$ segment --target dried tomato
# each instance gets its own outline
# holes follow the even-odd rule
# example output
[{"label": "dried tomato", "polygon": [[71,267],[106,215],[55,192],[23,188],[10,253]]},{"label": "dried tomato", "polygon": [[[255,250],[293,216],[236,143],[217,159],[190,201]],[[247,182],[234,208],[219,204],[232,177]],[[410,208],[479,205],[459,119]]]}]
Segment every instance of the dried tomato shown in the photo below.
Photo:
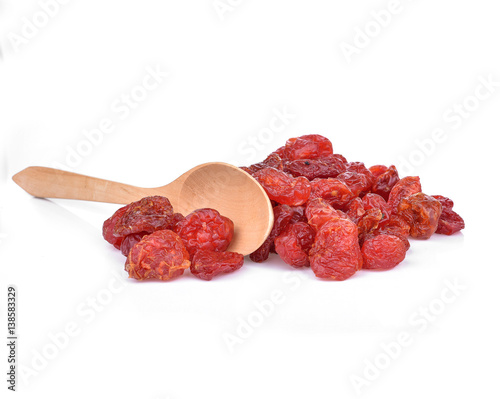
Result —
[{"label": "dried tomato", "polygon": [[349,187],[341,180],[333,178],[329,178],[325,179],[316,179],[311,182],[311,189],[310,200],[317,198],[322,198],[332,206],[337,209],[343,209],[355,196]]},{"label": "dried tomato", "polygon": [[168,280],[183,274],[184,270],[190,267],[189,254],[179,236],[170,230],[160,230],[146,236],[130,250],[125,266],[125,270],[129,273],[129,277],[139,280],[149,279]]},{"label": "dried tomato", "polygon": [[363,268],[371,270],[388,270],[393,268],[404,260],[406,255],[406,250],[404,242],[398,237],[391,235],[379,235],[365,241],[361,250],[363,257]]},{"label": "dried tomato", "polygon": [[325,178],[334,177],[346,171],[345,165],[338,159],[331,157],[333,158],[311,159],[304,159],[289,161],[285,162],[284,171],[295,177],[303,176],[310,180],[318,178]]},{"label": "dried tomato", "polygon": [[175,226],[175,232],[179,235],[190,254],[193,255],[198,250],[226,251],[232,239],[234,232],[234,225],[232,221],[226,217],[222,216],[218,211],[210,208],[204,208],[193,211]]},{"label": "dried tomato", "polygon": [[357,224],[358,228],[358,236],[360,243],[363,243],[366,237],[376,229],[377,229],[383,217],[382,211],[377,208],[372,208],[367,210],[365,214],[361,217]]},{"label": "dried tomato", "polygon": [[339,218],[343,218],[347,217],[344,213],[340,211],[335,209],[330,205],[322,198],[317,198],[308,202],[306,209],[306,216],[309,224],[317,231],[327,222],[333,219]]},{"label": "dried tomato", "polygon": [[351,220],[342,218],[336,218],[327,222],[318,230],[312,247],[309,253],[310,266],[317,277],[338,280],[344,280],[350,277],[362,267],[363,260],[358,242],[357,226]]},{"label": "dried tomato", "polygon": [[293,224],[289,224],[287,228],[274,240],[276,251],[284,262],[296,268],[300,267],[309,266],[309,260],[308,253],[314,241],[315,231],[310,225],[304,222],[298,222]]},{"label": "dried tomato", "polygon": [[392,213],[397,213],[397,209],[400,202],[402,198],[421,192],[422,190],[419,176],[415,177],[409,176],[410,177],[405,177],[398,181],[394,186],[391,191],[387,202]]},{"label": "dried tomato", "polygon": [[440,218],[442,210],[442,204],[436,199],[421,192],[402,198],[402,199],[398,206],[398,212],[406,221],[410,227],[410,236],[414,238],[428,239],[437,230],[439,218]]},{"label": "dried tomato", "polygon": [[388,167],[384,165],[374,165],[369,168],[370,171],[373,175],[376,178],[383,174],[384,173],[388,170]]},{"label": "dried tomato", "polygon": [[362,201],[365,211],[372,209],[380,209],[383,215],[382,219],[387,220],[389,217],[391,212],[389,207],[387,203],[384,198],[377,194],[372,193],[368,193],[363,197]]},{"label": "dried tomato", "polygon": [[372,192],[381,196],[387,201],[389,197],[391,191],[395,185],[399,180],[399,175],[395,166],[391,165],[386,171],[382,173],[377,176],[375,176],[375,180],[372,186]]},{"label": "dried tomato", "polygon": [[350,189],[355,196],[362,196],[368,192],[371,188],[372,182],[365,174],[347,170],[347,171],[338,175],[337,178],[345,183]]},{"label": "dried tomato", "polygon": [[308,159],[314,159],[323,157],[327,157],[333,155],[332,142],[324,136],[312,134],[314,135],[306,135],[299,137],[289,139],[286,143],[283,153],[283,158],[287,160]]},{"label": "dried tomato", "polygon": [[220,274],[233,272],[241,268],[244,262],[244,258],[242,254],[227,251],[219,252],[207,250],[199,250],[194,255],[190,266],[190,270],[193,275],[201,279],[208,281]]},{"label": "dried tomato", "polygon": [[247,168],[244,168],[247,172],[253,175],[255,173],[262,169],[270,167],[275,169],[282,170],[283,168],[283,162],[281,158],[278,154],[272,153],[263,161],[252,165]]},{"label": "dried tomato", "polygon": [[366,213],[362,199],[358,197],[356,197],[348,204],[346,212],[347,215],[356,225],[358,222],[363,216]]},{"label": "dried tomato", "polygon": [[281,234],[288,225],[296,213],[293,208],[287,205],[279,205],[273,208],[274,220],[273,226],[269,235],[261,246],[257,250],[250,254],[250,259],[255,262],[260,263],[268,259],[270,253],[273,249],[274,245],[274,239],[280,234]]},{"label": "dried tomato", "polygon": [[128,210],[130,208],[130,204],[120,208],[108,219],[103,223],[103,227],[102,232],[104,239],[115,247],[115,248],[120,249],[122,241],[123,241],[123,237],[117,237],[113,234],[115,227],[118,222]]},{"label": "dried tomato", "polygon": [[465,228],[465,223],[463,219],[459,214],[452,210],[454,205],[452,200],[448,198],[438,195],[432,196],[441,203],[442,207],[442,212],[438,222],[438,227],[436,231],[437,234],[451,235]]},{"label": "dried tomato", "polygon": [[136,233],[128,235],[129,236],[124,237],[120,247],[120,249],[123,255],[127,257],[130,252],[131,248],[136,244],[141,241],[141,240],[144,236],[150,234],[145,232],[139,232],[141,233]]},{"label": "dried tomato", "polygon": [[172,227],[173,209],[169,201],[166,197],[157,196],[146,197],[138,201],[131,203],[123,215],[116,223],[113,234],[117,237],[124,237],[130,234],[145,232],[151,233],[157,230],[167,229]]},{"label": "dried tomato", "polygon": [[299,177],[295,178],[282,171],[277,170],[273,168],[264,168],[254,174],[255,179],[260,183],[268,195],[270,199],[277,201],[278,203],[293,206],[302,205],[308,200],[311,190],[311,186],[309,180],[304,177]]}]

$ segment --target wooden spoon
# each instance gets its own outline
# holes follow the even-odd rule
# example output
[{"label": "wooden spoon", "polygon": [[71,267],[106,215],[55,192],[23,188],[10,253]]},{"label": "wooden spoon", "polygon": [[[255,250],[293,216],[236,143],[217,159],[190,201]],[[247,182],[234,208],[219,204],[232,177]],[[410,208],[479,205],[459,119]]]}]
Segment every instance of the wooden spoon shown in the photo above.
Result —
[{"label": "wooden spoon", "polygon": [[229,250],[247,255],[256,250],[264,241],[270,232],[273,224],[273,213],[272,206],[265,192],[258,182],[243,170],[225,163],[213,162],[194,167],[169,184],[155,188],[142,188],[45,167],[29,167],[13,176],[13,180],[26,191],[35,197],[73,199],[123,204],[127,204],[147,196],[158,195],[168,197],[175,211],[186,215],[196,209],[208,207],[215,209],[232,220],[235,226],[235,234]]}]

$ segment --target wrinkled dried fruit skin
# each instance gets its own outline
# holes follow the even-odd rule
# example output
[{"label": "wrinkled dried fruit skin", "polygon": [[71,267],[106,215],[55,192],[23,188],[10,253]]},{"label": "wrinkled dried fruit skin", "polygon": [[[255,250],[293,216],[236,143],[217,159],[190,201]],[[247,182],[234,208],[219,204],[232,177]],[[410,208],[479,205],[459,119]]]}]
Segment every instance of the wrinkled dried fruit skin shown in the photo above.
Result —
[{"label": "wrinkled dried fruit skin", "polygon": [[368,209],[361,219],[357,222],[358,230],[358,236],[360,243],[364,242],[366,236],[367,236],[378,228],[379,224],[383,218],[383,215],[381,210],[377,208]]},{"label": "wrinkled dried fruit skin", "polygon": [[379,235],[365,241],[361,250],[363,257],[363,268],[371,270],[388,270],[393,268],[405,259],[406,251],[404,242],[398,237],[391,235]]},{"label": "wrinkled dried fruit skin", "polygon": [[283,153],[283,159],[290,161],[300,159],[316,159],[333,155],[332,143],[326,137],[319,135],[305,135],[303,136],[289,139],[286,143]]},{"label": "wrinkled dried fruit skin", "polygon": [[365,211],[372,209],[377,209],[381,210],[383,216],[382,219],[385,220],[389,219],[391,211],[387,203],[384,198],[377,194],[369,193],[364,196],[362,200]]},{"label": "wrinkled dried fruit skin", "polygon": [[314,243],[309,253],[310,266],[317,277],[338,280],[344,280],[350,277],[362,267],[363,260],[358,242],[357,226],[350,219],[337,218],[326,222],[319,230],[316,235]]},{"label": "wrinkled dried fruit skin", "polygon": [[233,272],[241,268],[244,262],[244,258],[242,254],[227,251],[219,252],[203,250],[199,250],[194,255],[191,263],[190,270],[193,275],[203,280],[209,281],[214,277],[220,274]]},{"label": "wrinkled dried fruit skin", "polygon": [[130,204],[127,210],[117,222],[114,229],[114,235],[117,237],[124,237],[130,234],[142,232],[146,232],[150,233],[159,230],[171,228],[173,213],[173,209],[169,201],[166,197],[158,196],[149,196]]},{"label": "wrinkled dried fruit skin", "polygon": [[442,206],[440,202],[434,198],[423,193],[417,193],[403,198],[398,206],[398,214],[402,216],[410,226],[410,236],[414,238],[427,239],[431,237],[436,231],[438,226],[438,222],[442,211]]},{"label": "wrinkled dried fruit skin", "polygon": [[463,219],[459,214],[452,210],[454,205],[452,200],[446,197],[438,195],[432,196],[441,203],[442,207],[442,212],[438,223],[438,227],[436,231],[437,234],[451,235],[465,228],[465,223]]},{"label": "wrinkled dried fruit skin", "polygon": [[369,168],[370,171],[373,175],[376,178],[383,174],[384,173],[388,170],[388,167],[384,165],[374,165]]},{"label": "wrinkled dried fruit skin", "polygon": [[120,249],[122,241],[123,241],[123,237],[117,237],[113,234],[115,227],[118,222],[127,211],[130,207],[130,204],[120,208],[108,219],[103,223],[103,228],[102,233],[105,240],[111,244],[117,249]]},{"label": "wrinkled dried fruit skin", "polygon": [[348,170],[345,172],[338,175],[337,178],[345,183],[351,190],[355,197],[362,196],[370,190],[372,183],[370,179],[364,174]]},{"label": "wrinkled dried fruit skin", "polygon": [[168,229],[174,230],[177,224],[186,218],[181,214],[179,213],[174,213],[172,217],[171,223]]},{"label": "wrinkled dried fruit skin", "polygon": [[402,198],[421,192],[422,190],[419,177],[415,177],[409,176],[410,177],[405,177],[400,180],[395,184],[390,193],[389,198],[387,202],[392,213],[397,213],[397,209],[400,202]]},{"label": "wrinkled dried fruit skin", "polygon": [[328,178],[326,179],[316,179],[311,182],[311,189],[310,200],[317,198],[322,198],[326,201],[333,207],[337,209],[343,209],[355,196],[348,186],[341,180],[334,178]]},{"label": "wrinkled dried fruit skin", "polygon": [[290,223],[303,222],[307,222],[307,219],[305,215],[305,207],[304,205],[302,206],[297,206],[291,207],[294,213],[290,221]]},{"label": "wrinkled dried fruit skin", "polygon": [[304,159],[289,161],[285,162],[284,171],[291,174],[293,177],[303,176],[310,180],[318,178],[325,178],[334,177],[346,171],[346,166],[339,159],[331,157],[333,158],[311,159]]},{"label": "wrinkled dried fruit skin", "polygon": [[197,250],[225,251],[228,247],[232,239],[234,232],[234,225],[232,221],[226,217],[222,216],[218,211],[210,208],[203,208],[192,212],[176,225],[175,232],[179,235],[190,254],[194,255]]},{"label": "wrinkled dried fruit skin", "polygon": [[395,166],[391,165],[385,172],[375,177],[375,180],[372,186],[372,192],[379,195],[388,201],[391,191],[396,184],[400,180],[399,175]]},{"label": "wrinkled dried fruit skin", "polygon": [[141,241],[141,240],[144,236],[150,234],[145,232],[141,232],[139,233],[135,233],[124,237],[120,247],[120,251],[121,251],[123,255],[127,257],[130,252],[131,248],[136,244]]},{"label": "wrinkled dried fruit skin", "polygon": [[[403,217],[397,214],[392,214],[388,220],[380,223],[378,228],[373,231],[361,239],[366,240],[378,235],[393,235],[401,239],[405,246],[406,250],[410,249],[410,244],[408,239],[410,232],[410,226]],[[362,245],[364,241],[360,241],[360,245]]]},{"label": "wrinkled dried fruit skin", "polygon": [[309,224],[317,231],[321,228],[324,224],[333,219],[340,218],[344,218],[348,217],[341,211],[335,209],[322,198],[317,198],[308,202],[306,208],[306,216]]},{"label": "wrinkled dried fruit skin", "polygon": [[274,240],[277,236],[283,232],[290,222],[294,216],[295,212],[293,208],[287,205],[279,205],[273,208],[274,220],[273,227],[269,235],[261,246],[255,251],[250,255],[250,259],[255,262],[260,263],[268,259],[270,253],[274,246]]},{"label": "wrinkled dried fruit skin", "polygon": [[151,279],[168,280],[183,274],[184,270],[190,267],[189,254],[179,236],[170,230],[160,230],[146,236],[130,250],[125,266],[125,270],[129,273],[129,277],[139,280]]},{"label": "wrinkled dried fruit skin", "polygon": [[281,158],[278,154],[272,153],[263,161],[252,165],[247,168],[243,167],[244,170],[253,175],[255,173],[262,169],[270,167],[279,170],[283,170],[283,162]]},{"label": "wrinkled dried fruit skin", "polygon": [[348,204],[346,212],[347,215],[356,225],[366,212],[364,208],[364,205],[362,199],[358,197],[356,197]]},{"label": "wrinkled dried fruit skin", "polygon": [[278,203],[293,206],[303,205],[308,199],[311,191],[311,186],[309,180],[304,177],[295,178],[282,171],[279,171],[273,168],[265,168],[255,173],[254,177],[262,186],[268,195],[270,199],[277,201]]},{"label": "wrinkled dried fruit skin", "polygon": [[282,146],[278,148],[278,149],[271,153],[271,154],[275,154],[279,156],[283,161],[285,158],[284,153],[285,155],[285,146]]},{"label": "wrinkled dried fruit skin", "polygon": [[293,224],[289,224],[285,230],[274,240],[276,251],[284,262],[296,268],[309,266],[309,260],[308,253],[314,241],[315,231],[311,226],[304,222],[298,222]]},{"label": "wrinkled dried fruit skin", "polygon": [[375,178],[369,169],[367,169],[363,162],[349,162],[347,165],[347,171],[355,172],[366,176],[369,186],[365,191],[368,192],[375,181]]},{"label": "wrinkled dried fruit skin", "polygon": [[339,154],[333,154],[329,156],[317,158],[327,162],[339,162],[347,166],[348,162],[346,158],[343,155]]}]

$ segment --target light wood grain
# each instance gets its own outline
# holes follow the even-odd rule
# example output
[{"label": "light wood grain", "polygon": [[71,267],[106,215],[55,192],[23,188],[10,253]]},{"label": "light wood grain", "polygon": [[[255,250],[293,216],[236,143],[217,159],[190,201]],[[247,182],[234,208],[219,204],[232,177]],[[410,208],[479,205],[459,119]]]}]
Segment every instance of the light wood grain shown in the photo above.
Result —
[{"label": "light wood grain", "polygon": [[235,234],[229,250],[246,255],[254,251],[264,242],[273,225],[273,215],[271,203],[263,189],[250,175],[238,168],[228,164],[215,162],[200,165],[190,170],[171,183],[157,188],[143,188],[64,171],[45,167],[29,167],[13,176],[13,180],[26,191],[36,197],[70,199],[126,204],[151,195],[161,195],[169,198],[175,211],[185,215],[196,209],[208,207],[216,209],[223,215],[229,217],[235,223]]}]

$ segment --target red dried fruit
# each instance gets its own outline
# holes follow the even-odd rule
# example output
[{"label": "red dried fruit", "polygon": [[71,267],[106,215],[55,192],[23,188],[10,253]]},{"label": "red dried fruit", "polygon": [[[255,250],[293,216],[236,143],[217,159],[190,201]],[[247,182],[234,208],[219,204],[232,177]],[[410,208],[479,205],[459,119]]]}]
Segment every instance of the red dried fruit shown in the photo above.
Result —
[{"label": "red dried fruit", "polygon": [[244,168],[247,172],[253,175],[255,173],[265,168],[270,167],[274,168],[278,170],[282,170],[283,168],[283,162],[281,158],[278,154],[272,153],[263,161],[252,165],[247,168]]},{"label": "red dried fruit", "polygon": [[441,203],[442,207],[442,212],[438,222],[438,227],[436,231],[437,234],[451,235],[465,228],[465,223],[463,219],[459,214],[452,210],[454,205],[452,200],[448,198],[438,195],[432,196]]},{"label": "red dried fruit", "polygon": [[398,237],[391,235],[379,235],[365,241],[361,250],[363,257],[363,268],[371,270],[388,270],[393,268],[405,259],[406,251],[404,242]]},{"label": "red dried fruit", "polygon": [[278,148],[278,149],[271,153],[271,154],[275,154],[279,156],[282,159],[284,159],[285,147],[286,146],[282,146]]},{"label": "red dried fruit", "polygon": [[374,165],[369,168],[370,171],[373,175],[376,178],[387,171],[388,169],[388,167],[384,165]]},{"label": "red dried fruit", "polygon": [[371,188],[372,182],[365,174],[359,173],[352,171],[347,171],[342,173],[337,176],[337,179],[342,180],[350,189],[355,196],[361,196],[368,192]]},{"label": "red dried fruit", "polygon": [[127,211],[130,208],[130,204],[125,206],[120,208],[109,218],[103,223],[103,227],[102,232],[104,239],[111,244],[117,249],[120,249],[122,241],[123,241],[123,237],[117,237],[113,235],[115,227],[118,222]]},{"label": "red dried fruit", "polygon": [[298,222],[293,224],[289,224],[287,228],[274,240],[276,251],[284,262],[296,268],[300,267],[309,266],[309,262],[308,253],[314,241],[315,231],[311,226],[303,222]]},{"label": "red dried fruit", "polygon": [[233,272],[241,268],[244,262],[244,256],[238,253],[226,251],[222,252],[218,252],[206,250],[199,250],[194,255],[191,263],[190,270],[193,275],[201,279],[208,281],[220,274]]},{"label": "red dried fruit", "polygon": [[391,211],[386,201],[379,194],[369,193],[364,196],[362,200],[365,211],[372,209],[380,209],[383,215],[382,219],[387,220],[390,216]]},{"label": "red dried fruit", "polygon": [[174,230],[177,224],[185,219],[185,218],[182,214],[178,213],[174,213],[172,217],[170,225],[167,229]]},{"label": "red dried fruit", "polygon": [[355,196],[349,187],[341,180],[333,178],[329,178],[325,179],[316,179],[311,182],[311,189],[310,200],[317,198],[322,198],[332,206],[337,209],[343,209]]},{"label": "red dried fruit", "polygon": [[358,228],[358,237],[361,244],[364,242],[366,236],[373,232],[374,230],[378,228],[379,224],[383,217],[382,211],[377,208],[372,208],[367,210],[363,217],[359,220],[357,224]]},{"label": "red dried fruit", "polygon": [[420,192],[403,198],[402,199],[398,206],[398,212],[406,221],[410,227],[410,236],[414,238],[428,239],[437,229],[439,220],[442,210],[442,206],[439,201],[432,197]]},{"label": "red dried fruit", "polygon": [[409,177],[405,177],[400,180],[395,184],[390,193],[389,198],[387,202],[392,213],[397,213],[397,209],[400,202],[402,198],[421,192],[422,190],[420,182],[420,178],[418,176],[414,177],[410,176]]},{"label": "red dried fruit", "polygon": [[291,208],[294,212],[289,224],[293,223],[300,222],[307,222],[307,219],[305,215],[305,206],[295,206]]},{"label": "red dried fruit", "polygon": [[311,268],[317,277],[338,280],[344,280],[350,277],[361,268],[363,261],[358,241],[357,227],[350,219],[337,218],[326,222],[319,230],[316,235],[314,243],[309,253],[309,257]]},{"label": "red dried fruit", "polygon": [[[397,214],[392,214],[388,220],[380,223],[378,228],[373,231],[369,234],[362,238],[366,240],[378,235],[392,235],[396,236],[402,240],[405,245],[406,250],[410,249],[410,244],[408,239],[410,232],[410,226],[403,217]],[[362,244],[363,240],[359,243]]]},{"label": "red dried fruit", "polygon": [[272,250],[274,246],[274,239],[280,234],[281,234],[288,225],[294,216],[296,212],[290,206],[286,205],[279,205],[273,208],[274,220],[273,227],[269,235],[261,246],[257,250],[250,254],[250,259],[255,262],[260,263],[268,259],[269,255]]},{"label": "red dried fruit", "polygon": [[363,162],[349,162],[346,166],[347,171],[349,171],[359,173],[365,175],[370,186],[366,191],[369,191],[369,189],[373,184],[375,182],[375,178],[368,168],[367,169]]},{"label": "red dried fruit", "polygon": [[363,216],[366,213],[362,199],[358,197],[356,197],[348,204],[346,214],[356,225],[358,222]]},{"label": "red dried fruit", "polygon": [[114,228],[114,235],[117,237],[124,237],[131,234],[142,232],[146,232],[150,233],[159,230],[167,229],[171,227],[173,213],[173,209],[168,199],[161,196],[151,196],[132,203],[123,215],[117,222]]},{"label": "red dried fruit", "polygon": [[372,186],[372,192],[377,194],[384,198],[387,202],[391,191],[395,185],[400,179],[396,167],[392,164],[386,171],[375,177],[375,180]]},{"label": "red dried fruit", "polygon": [[[342,155],[340,154],[333,154],[329,156],[317,158],[327,162],[340,162],[346,166],[348,163],[347,159]],[[331,161],[334,160],[336,161]]]},{"label": "red dried fruit", "polygon": [[308,202],[306,209],[306,216],[310,225],[317,231],[327,222],[333,219],[340,218],[344,218],[348,217],[341,211],[335,209],[330,205],[322,198],[317,198]]},{"label": "red dried fruit", "polygon": [[323,136],[322,135],[311,135],[306,135],[299,137],[289,139],[286,143],[283,153],[283,158],[287,160],[308,159],[314,159],[323,157],[327,157],[333,154],[332,144],[329,139]]},{"label": "red dried fruit", "polygon": [[345,165],[338,159],[331,157],[333,158],[311,159],[302,159],[285,162],[284,169],[285,172],[289,173],[295,177],[303,176],[310,180],[317,178],[321,178],[336,177],[337,175],[346,171]]},{"label": "red dried fruit", "polygon": [[184,270],[190,266],[189,255],[179,236],[170,230],[160,230],[146,236],[130,250],[125,266],[125,270],[129,273],[129,277],[139,280],[149,279],[168,280],[183,274]]},{"label": "red dried fruit", "polygon": [[311,190],[310,182],[304,177],[294,178],[282,171],[279,171],[273,168],[266,168],[259,171],[254,174],[255,179],[260,183],[268,195],[270,199],[277,201],[278,203],[293,206],[302,205],[308,200]]},{"label": "red dried fruit", "polygon": [[121,244],[120,249],[123,255],[127,257],[132,247],[136,244],[141,241],[141,240],[144,236],[150,234],[145,232],[140,232],[142,233],[137,233],[131,234],[123,238],[123,240]]},{"label": "red dried fruit", "polygon": [[193,211],[175,226],[175,232],[179,235],[190,254],[194,255],[197,250],[225,251],[228,247],[232,239],[234,232],[234,225],[232,221],[226,217],[222,216],[218,211],[210,208],[204,208]]}]

